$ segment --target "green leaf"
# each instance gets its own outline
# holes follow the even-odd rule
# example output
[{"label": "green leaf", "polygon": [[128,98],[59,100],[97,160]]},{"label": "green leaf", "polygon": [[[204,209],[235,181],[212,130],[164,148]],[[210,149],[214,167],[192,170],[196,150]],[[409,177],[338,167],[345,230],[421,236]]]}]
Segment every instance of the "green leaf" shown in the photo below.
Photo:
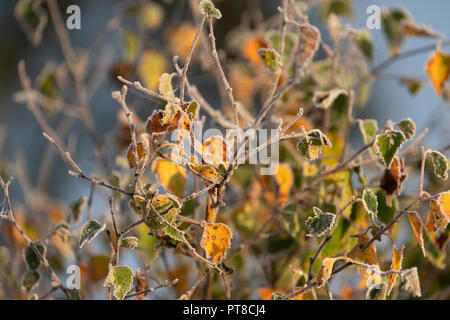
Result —
[{"label": "green leaf", "polygon": [[343,89],[333,89],[333,90],[326,92],[321,91],[317,92],[315,92],[312,100],[316,107],[323,109],[327,109],[331,107],[336,100],[336,99],[342,95],[347,95],[347,91]]},{"label": "green leaf", "polygon": [[441,179],[446,180],[448,179],[448,174],[449,166],[447,158],[443,154],[438,151],[431,151],[430,155],[431,157],[434,168],[434,171],[435,175]]},{"label": "green leaf", "polygon": [[297,150],[309,160],[314,160],[318,158],[322,151],[322,147],[325,145],[331,147],[332,147],[331,141],[318,129],[314,129],[307,132],[306,136],[302,137],[299,141],[297,145]]},{"label": "green leaf", "polygon": [[129,248],[133,249],[139,246],[139,241],[137,237],[131,236],[130,237],[126,237],[121,239],[120,244],[121,247]]},{"label": "green leaf", "polygon": [[380,226],[380,222],[378,220],[378,205],[377,198],[373,191],[369,189],[365,189],[363,193],[362,200],[363,205],[365,209],[371,217],[372,220],[376,226]]},{"label": "green leaf", "polygon": [[391,130],[387,130],[384,134],[377,136],[376,141],[376,145],[383,161],[386,167],[389,168],[391,164],[394,157],[399,149],[406,140],[405,135],[401,131]]},{"label": "green leaf", "polygon": [[373,49],[374,51],[373,41],[370,33],[366,30],[362,30],[355,35],[354,40],[357,46],[361,52],[368,60],[372,61],[373,59]]},{"label": "green leaf", "polygon": [[[379,129],[377,121],[374,119],[368,119],[364,120],[360,120],[359,123],[360,130],[363,138],[364,143],[367,144],[371,143],[374,140]],[[376,151],[374,147],[369,147],[369,151],[372,155],[376,155]]]},{"label": "green leaf", "polygon": [[353,8],[352,1],[350,0],[326,0],[320,2],[320,17],[325,20],[326,19],[332,14],[335,14],[339,16],[343,16],[349,18],[353,17]]},{"label": "green leaf", "polygon": [[403,133],[407,140],[408,139],[409,140],[413,138],[415,134],[416,126],[415,122],[410,118],[408,118],[403,120],[398,123],[398,126]]},{"label": "green leaf", "polygon": [[130,291],[133,281],[133,273],[132,269],[128,266],[114,266],[109,268],[109,272],[104,284],[105,288],[114,285],[115,289],[114,292],[114,296],[119,300],[123,300],[128,292]]},{"label": "green leaf", "polygon": [[177,73],[170,73],[172,74],[164,73],[160,76],[159,83],[159,91],[166,99],[173,100],[175,99],[175,96],[172,85],[172,78],[177,75],[175,74]]},{"label": "green leaf", "polygon": [[22,285],[26,292],[28,293],[36,287],[40,279],[40,273],[37,271],[33,269],[30,269],[26,271],[22,279]]},{"label": "green leaf", "polygon": [[88,220],[82,228],[81,230],[79,242],[79,247],[81,248],[85,245],[87,244],[106,228],[106,224],[100,225],[97,221],[93,220]]},{"label": "green leaf", "polygon": [[314,212],[314,216],[310,216],[306,221],[306,227],[310,235],[320,237],[325,233],[331,230],[335,220],[336,215],[332,213],[323,213],[318,207],[313,207]]},{"label": "green leaf", "polygon": [[200,11],[202,15],[206,15],[206,16],[215,18],[216,19],[220,19],[222,16],[221,12],[217,9],[215,7],[213,3],[209,0],[202,0],[200,3]]},{"label": "green leaf", "polygon": [[74,222],[78,222],[81,220],[81,216],[85,206],[87,203],[87,198],[86,196],[82,196],[82,197],[70,205],[70,209],[72,213],[73,219]]},{"label": "green leaf", "polygon": [[[37,256],[31,245],[27,246],[24,250],[24,260],[26,263],[29,269],[36,269],[40,266],[41,262],[41,259]],[[44,256],[46,250],[44,246],[40,244],[35,244],[36,249],[37,249],[42,256]]]},{"label": "green leaf", "polygon": [[257,51],[261,63],[265,68],[273,73],[279,72],[280,71],[282,66],[280,54],[274,49],[272,48],[259,48]]}]

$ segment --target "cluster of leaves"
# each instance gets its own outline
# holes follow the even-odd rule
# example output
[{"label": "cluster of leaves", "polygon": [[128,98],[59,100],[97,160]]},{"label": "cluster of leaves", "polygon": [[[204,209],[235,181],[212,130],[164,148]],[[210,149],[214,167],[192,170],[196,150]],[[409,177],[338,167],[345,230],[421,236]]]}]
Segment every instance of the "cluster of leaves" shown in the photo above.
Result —
[{"label": "cluster of leaves", "polygon": [[[352,1],[322,0],[318,4],[332,42],[324,43],[321,30],[308,22],[308,9],[293,1],[282,0],[275,19],[280,24],[260,23],[256,29],[241,25],[227,32],[225,46],[218,55],[213,27],[226,18],[211,0],[189,1],[195,24],[189,21],[170,26],[163,25],[165,8],[156,2],[133,5],[122,12],[145,35],[166,32],[160,45],[147,46],[146,38],[130,27],[122,27],[123,57],[108,70],[123,87],[111,94],[121,107],[118,113],[118,126],[113,132],[117,154],[112,171],[103,161],[104,173],[96,177],[86,174],[71,157],[60,137],[43,135],[60,150],[71,170],[69,174],[91,183],[91,191],[70,205],[66,214],[56,200],[48,198],[43,210],[57,222],[51,233],[23,249],[27,267],[22,284],[28,297],[40,280],[38,269],[43,258],[36,255],[36,250],[48,256],[55,269],[61,258],[75,258],[82,270],[82,296],[89,297],[89,283],[103,282],[110,297],[142,299],[157,287],[174,286],[178,298],[190,298],[197,293],[205,298],[256,298],[249,284],[257,277],[266,283],[258,292],[261,299],[317,299],[332,294],[342,298],[382,299],[422,295],[419,276],[436,268],[446,272],[446,247],[450,234],[450,192],[447,184],[449,166],[445,151],[417,148],[421,138],[411,117],[379,126],[376,119],[355,119],[356,111],[365,106],[369,98],[371,85],[386,64],[370,69],[374,56],[374,46],[368,30],[355,30],[341,21],[353,13]],[[259,166],[238,163],[226,157],[230,142],[216,135],[200,142],[193,132],[194,122],[201,121],[204,115],[211,119],[203,124],[222,128],[280,128],[280,163],[274,176],[260,175]],[[406,9],[384,8],[382,14],[383,29],[391,52],[390,62],[403,56],[402,45],[408,37],[437,38],[437,47],[424,67],[437,94],[449,99],[450,54],[442,53],[440,35],[427,27],[416,23]],[[67,73],[76,78],[87,73],[88,57],[82,54],[73,58],[78,69],[72,69],[70,62],[48,64],[37,78],[35,91],[28,81],[16,99],[55,112],[78,113],[64,102],[68,90]],[[16,8],[16,16],[33,43],[38,43],[48,17],[40,2],[20,0]],[[21,248],[21,230],[38,240],[42,232],[33,227],[25,228],[25,216],[15,209],[16,221],[9,216],[8,237],[15,249]],[[216,82],[220,97],[209,103],[188,75],[195,72],[204,72]],[[334,276],[352,265],[360,281],[358,287],[344,286],[333,293],[328,285]],[[92,198],[99,188],[110,190],[110,215],[92,214]],[[130,88],[150,98],[145,103],[146,121],[140,120],[137,103],[129,104]],[[417,239],[420,250],[415,251],[410,239],[398,248],[396,244],[405,224],[400,218],[408,215],[408,233]],[[420,174],[418,193],[411,196],[401,191],[413,171]],[[398,79],[413,96],[418,94],[424,82],[410,76]],[[142,263],[142,269],[133,270],[118,253],[132,250]],[[363,145],[356,148],[349,144],[349,132],[355,124],[359,125]],[[377,244],[385,238],[392,241],[392,254],[377,253]],[[191,157],[183,152],[184,141],[190,141],[199,158]],[[165,279],[168,275],[176,280],[149,289],[151,279]],[[430,205],[425,222],[420,214],[423,203]],[[107,253],[95,254],[88,251],[94,244]],[[258,22],[258,13],[250,9],[247,18]],[[92,134],[92,124],[81,116],[87,130]],[[434,284],[430,292],[439,293],[444,287]],[[103,151],[92,136],[101,161]],[[53,286],[67,293],[61,282]],[[201,293],[196,287],[207,286]],[[225,54],[227,65],[221,65]]]}]

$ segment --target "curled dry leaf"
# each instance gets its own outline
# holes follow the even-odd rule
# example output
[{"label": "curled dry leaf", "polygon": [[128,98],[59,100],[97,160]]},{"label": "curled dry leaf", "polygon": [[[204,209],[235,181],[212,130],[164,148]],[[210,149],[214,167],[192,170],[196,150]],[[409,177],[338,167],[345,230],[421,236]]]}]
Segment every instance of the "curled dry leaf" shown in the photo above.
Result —
[{"label": "curled dry leaf", "polygon": [[201,247],[205,250],[207,258],[212,257],[215,264],[219,264],[226,254],[226,251],[231,245],[232,232],[228,226],[222,223],[207,223],[204,227],[203,235],[201,242]]},{"label": "curled dry leaf", "polygon": [[402,183],[406,180],[408,176],[405,170],[404,159],[397,156],[395,156],[389,168],[384,170],[384,174],[380,182],[380,186],[386,193],[386,202],[391,204],[392,196],[395,195],[399,195],[402,189]]},{"label": "curled dry leaf", "polygon": [[377,256],[376,247],[373,241],[366,250],[360,251],[368,244],[370,240],[366,232],[352,236],[358,238],[357,243],[348,255],[349,258],[354,259],[361,261],[370,265],[374,265],[379,266]]},{"label": "curled dry leaf", "polygon": [[[404,245],[402,245],[400,249],[396,248],[395,244],[393,245],[392,258],[392,263],[390,269],[392,271],[397,271],[401,270],[403,258]],[[388,288],[388,292],[387,294],[389,295],[394,285],[398,275],[396,274],[391,274],[389,277]]]},{"label": "curled dry leaf", "polygon": [[331,277],[331,272],[332,274],[334,263],[339,259],[333,258],[325,258],[322,262],[322,263],[318,272],[317,277],[318,288],[319,288],[326,284],[330,277]]},{"label": "curled dry leaf", "polygon": [[431,81],[436,92],[437,96],[440,96],[445,82],[448,78],[450,74],[450,55],[437,51],[431,55],[431,56],[426,65],[425,70],[429,77]]}]

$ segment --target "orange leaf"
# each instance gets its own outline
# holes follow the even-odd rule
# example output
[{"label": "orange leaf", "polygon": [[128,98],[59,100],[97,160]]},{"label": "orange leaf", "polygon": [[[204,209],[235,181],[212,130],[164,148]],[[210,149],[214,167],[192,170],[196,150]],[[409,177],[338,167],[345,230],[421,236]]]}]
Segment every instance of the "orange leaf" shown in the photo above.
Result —
[{"label": "orange leaf", "polygon": [[450,55],[445,54],[440,52],[435,52],[428,61],[426,65],[426,72],[430,78],[431,81],[435,89],[437,95],[440,96],[445,82],[448,78],[450,73]]},{"label": "orange leaf", "polygon": [[201,247],[205,250],[207,258],[212,256],[214,263],[218,264],[226,255],[226,251],[231,245],[230,239],[232,238],[232,233],[230,229],[227,225],[220,223],[207,223],[204,228],[201,244]]},{"label": "orange leaf", "polygon": [[[127,157],[130,168],[134,168],[136,163],[134,155],[133,144],[130,144],[130,145],[127,152]],[[136,144],[139,161],[146,156],[146,151],[144,147],[142,142],[140,142]]]},{"label": "orange leaf", "polygon": [[444,212],[443,208],[443,204],[438,200],[431,200],[430,203],[430,207],[425,225],[426,230],[429,232],[435,232],[439,229],[444,227],[444,230],[450,221],[449,216]]},{"label": "orange leaf", "polygon": [[423,254],[426,258],[426,252],[425,250],[423,237],[422,235],[423,223],[420,217],[417,212],[413,211],[412,212],[408,212],[408,217],[412,228],[420,246]]}]

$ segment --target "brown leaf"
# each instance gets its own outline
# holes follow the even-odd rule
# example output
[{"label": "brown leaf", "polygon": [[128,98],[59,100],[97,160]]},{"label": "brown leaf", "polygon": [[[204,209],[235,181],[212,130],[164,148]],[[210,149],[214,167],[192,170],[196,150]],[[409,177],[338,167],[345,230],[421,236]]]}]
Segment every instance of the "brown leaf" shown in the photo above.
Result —
[{"label": "brown leaf", "polygon": [[[134,155],[133,144],[130,144],[130,145],[127,152],[127,157],[130,168],[134,168],[136,164],[135,158]],[[141,159],[145,157],[146,153],[146,151],[144,147],[142,142],[138,142],[136,145],[138,157],[139,159],[138,164]]]},{"label": "brown leaf", "polygon": [[327,283],[327,282],[331,276],[333,269],[334,263],[339,259],[333,258],[325,258],[322,262],[322,263],[318,272],[317,277],[318,288],[322,287],[323,285]]},{"label": "brown leaf", "polygon": [[360,234],[354,235],[351,237],[357,237],[358,239],[357,243],[348,255],[349,258],[358,260],[367,263],[371,265],[379,265],[376,252],[376,245],[372,242],[367,249],[366,249],[361,253],[362,248],[363,248],[368,244],[370,240],[368,236],[367,237],[367,231]]},{"label": "brown leaf", "polygon": [[429,232],[435,232],[441,228],[445,229],[448,224],[450,219],[449,218],[446,214],[443,209],[443,204],[438,200],[431,200],[430,203],[430,207],[426,221],[425,226],[426,230]]}]

